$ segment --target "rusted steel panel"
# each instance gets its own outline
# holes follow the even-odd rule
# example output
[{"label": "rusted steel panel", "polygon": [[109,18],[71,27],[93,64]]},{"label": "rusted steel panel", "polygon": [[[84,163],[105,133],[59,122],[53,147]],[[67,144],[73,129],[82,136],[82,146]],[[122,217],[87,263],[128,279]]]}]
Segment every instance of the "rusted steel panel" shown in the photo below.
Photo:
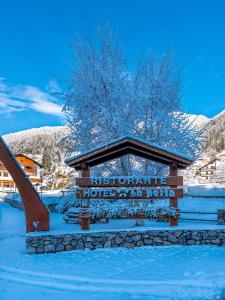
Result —
[{"label": "rusted steel panel", "polygon": [[41,200],[37,192],[30,181],[28,177],[23,170],[17,161],[15,157],[10,151],[2,138],[0,136],[0,159],[7,169],[16,184],[22,198],[24,206],[26,218],[26,232],[39,231],[44,231],[49,230],[49,211]]}]

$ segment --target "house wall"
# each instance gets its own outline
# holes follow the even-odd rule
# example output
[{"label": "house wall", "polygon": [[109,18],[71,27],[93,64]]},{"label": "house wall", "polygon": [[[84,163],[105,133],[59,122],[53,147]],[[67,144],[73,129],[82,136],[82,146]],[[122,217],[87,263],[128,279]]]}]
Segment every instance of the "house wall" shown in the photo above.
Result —
[{"label": "house wall", "polygon": [[[16,155],[16,158],[18,162],[29,177],[32,183],[36,184],[40,184],[42,181],[40,174],[40,170],[41,170],[40,166],[36,164],[33,160],[28,157],[21,155]],[[15,188],[15,184],[10,174],[4,165],[0,162],[0,190],[10,188],[8,189],[13,189]]]}]

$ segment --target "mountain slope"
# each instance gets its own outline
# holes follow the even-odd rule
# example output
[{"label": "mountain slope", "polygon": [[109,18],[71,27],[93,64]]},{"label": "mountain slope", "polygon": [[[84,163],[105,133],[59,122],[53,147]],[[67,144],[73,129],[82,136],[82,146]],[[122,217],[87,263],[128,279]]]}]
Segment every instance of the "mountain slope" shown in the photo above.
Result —
[{"label": "mountain slope", "polygon": [[190,123],[192,124],[198,128],[200,128],[200,129],[204,127],[209,123],[211,119],[203,115],[190,114],[186,114],[189,119]]},{"label": "mountain slope", "polygon": [[225,110],[224,110],[209,121],[207,125],[205,126],[204,131],[204,137],[205,135],[207,141],[204,146],[204,151],[212,151],[219,152],[225,149]]},{"label": "mountain slope", "polygon": [[30,157],[36,160],[44,166],[45,172],[45,177],[46,185],[50,188],[64,188],[70,186],[71,182],[71,176],[74,171],[70,168],[66,167],[64,163],[66,148],[58,143],[68,134],[69,130],[67,126],[46,126],[39,128],[35,128],[13,133],[5,135],[3,137],[9,147],[12,149],[13,153],[21,153],[26,154]]},{"label": "mountain slope", "polygon": [[[59,143],[69,132],[68,126],[44,126],[46,127],[35,128],[4,135],[3,138],[14,153],[20,153],[27,154],[42,163],[46,160],[44,156],[51,156],[52,162],[58,163],[62,163],[64,159],[66,149],[62,147]],[[202,129],[210,120],[210,119],[202,115],[186,114],[189,119],[191,124],[196,127]]]},{"label": "mountain slope", "polygon": [[59,148],[58,144],[61,139],[68,133],[68,128],[65,126],[44,126],[46,127],[35,128],[17,132],[5,135],[3,137],[6,142],[11,149],[16,153],[22,152],[23,153],[28,153],[31,155],[41,155],[45,147],[52,147]]}]

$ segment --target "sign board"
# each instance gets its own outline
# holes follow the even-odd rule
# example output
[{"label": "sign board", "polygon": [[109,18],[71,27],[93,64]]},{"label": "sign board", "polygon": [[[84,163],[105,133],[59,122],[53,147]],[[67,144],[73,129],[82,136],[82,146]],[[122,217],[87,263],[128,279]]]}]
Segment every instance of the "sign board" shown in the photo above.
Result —
[{"label": "sign board", "polygon": [[89,198],[98,199],[109,199],[107,200],[114,199],[154,199],[175,198],[179,198],[183,197],[183,190],[181,189],[163,188],[86,188],[82,189],[78,189],[77,192],[77,198],[80,199],[91,199]]},{"label": "sign board", "polygon": [[[177,199],[183,197],[183,191],[182,187],[183,183],[183,176],[172,176],[168,177],[156,176],[106,176],[104,177],[82,177],[76,179],[77,188],[76,193],[77,199],[81,199],[81,218],[83,221],[83,229],[89,228],[89,224],[87,220],[90,220],[89,212],[90,202],[91,199],[102,200],[114,200],[118,199],[127,200],[137,200],[148,199],[152,200],[157,199],[169,199],[170,204],[176,208],[177,208]],[[170,220],[170,224],[177,225],[178,217]],[[136,218],[139,216],[136,215],[131,218]]]},{"label": "sign board", "polygon": [[181,176],[168,177],[150,176],[119,176],[117,177],[96,177],[78,178],[76,182],[79,187],[80,187],[77,191],[77,198],[80,199],[115,199],[156,199],[175,198],[179,198],[183,197],[183,190],[176,187],[183,184],[183,177]]},{"label": "sign board", "polygon": [[77,178],[76,180],[76,184],[80,187],[126,187],[147,186],[182,186],[183,184],[183,177],[181,176],[166,177],[156,176],[119,176],[115,177],[87,177]]}]

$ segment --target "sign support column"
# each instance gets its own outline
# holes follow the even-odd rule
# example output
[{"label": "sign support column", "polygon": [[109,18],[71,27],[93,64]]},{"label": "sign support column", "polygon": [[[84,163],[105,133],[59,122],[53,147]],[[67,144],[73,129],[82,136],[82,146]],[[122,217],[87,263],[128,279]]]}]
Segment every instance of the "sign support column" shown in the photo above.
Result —
[{"label": "sign support column", "polygon": [[[171,177],[174,176],[178,176],[178,168],[176,163],[171,163],[169,166],[169,174]],[[170,206],[173,206],[176,210],[178,207],[178,198],[176,197],[171,197],[169,200]],[[178,216],[174,217],[170,217],[169,224],[171,226],[177,226],[178,224]],[[177,186],[174,186],[174,188],[177,188]]]},{"label": "sign support column", "polygon": [[[89,230],[90,228],[90,199],[81,199],[80,217],[81,225],[81,229],[84,230]],[[90,176],[90,167],[86,164],[82,164],[81,169],[81,177],[84,178],[89,178]]]}]

